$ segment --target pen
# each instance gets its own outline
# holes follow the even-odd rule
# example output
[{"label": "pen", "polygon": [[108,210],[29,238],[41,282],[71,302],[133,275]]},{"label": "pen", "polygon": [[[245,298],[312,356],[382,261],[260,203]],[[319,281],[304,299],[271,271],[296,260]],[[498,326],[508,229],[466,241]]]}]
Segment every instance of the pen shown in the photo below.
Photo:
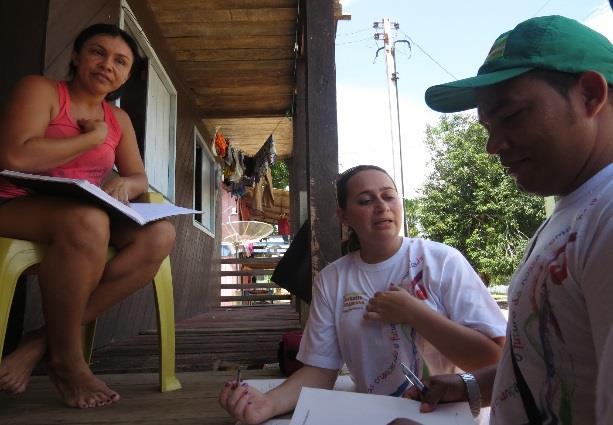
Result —
[{"label": "pen", "polygon": [[240,373],[241,375],[240,367],[237,368],[236,377],[236,384],[237,386],[240,385]]},{"label": "pen", "polygon": [[428,388],[404,363],[400,362],[401,368],[405,376],[411,384],[415,386],[421,394],[425,396],[428,391]]}]

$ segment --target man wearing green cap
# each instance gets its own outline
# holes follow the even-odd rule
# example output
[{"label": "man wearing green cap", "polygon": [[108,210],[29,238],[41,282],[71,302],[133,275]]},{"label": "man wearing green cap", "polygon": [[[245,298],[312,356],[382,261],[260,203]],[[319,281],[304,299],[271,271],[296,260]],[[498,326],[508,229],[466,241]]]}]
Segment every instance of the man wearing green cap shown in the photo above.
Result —
[{"label": "man wearing green cap", "polygon": [[595,382],[607,334],[613,321],[613,47],[607,38],[576,21],[558,16],[531,18],[497,38],[477,76],[429,88],[426,93],[426,104],[439,112],[455,112],[477,107],[480,121],[489,133],[486,151],[499,157],[502,165],[524,191],[544,196],[557,196],[558,200],[553,214],[538,230],[528,245],[524,260],[514,275],[509,290],[509,319],[504,353],[497,368],[483,369],[462,376],[448,375],[433,377],[422,410],[432,410],[439,401],[468,400],[472,411],[478,411],[479,404],[491,405],[491,424],[586,424],[595,423]]}]

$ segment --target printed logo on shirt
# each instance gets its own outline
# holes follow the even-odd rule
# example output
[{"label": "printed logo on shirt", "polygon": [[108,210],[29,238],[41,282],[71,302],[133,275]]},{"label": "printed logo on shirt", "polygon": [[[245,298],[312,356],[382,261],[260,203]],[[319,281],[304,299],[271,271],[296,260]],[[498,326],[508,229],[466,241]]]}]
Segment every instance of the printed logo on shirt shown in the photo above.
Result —
[{"label": "printed logo on shirt", "polygon": [[343,314],[353,310],[363,310],[367,302],[367,298],[365,293],[359,292],[353,292],[343,295]]}]

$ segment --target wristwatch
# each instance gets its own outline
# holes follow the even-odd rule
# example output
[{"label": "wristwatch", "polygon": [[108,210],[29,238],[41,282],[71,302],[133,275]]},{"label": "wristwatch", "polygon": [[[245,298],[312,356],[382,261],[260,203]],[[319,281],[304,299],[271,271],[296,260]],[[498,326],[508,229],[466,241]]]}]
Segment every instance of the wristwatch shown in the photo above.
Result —
[{"label": "wristwatch", "polygon": [[468,398],[469,407],[472,414],[475,418],[479,415],[481,407],[481,395],[479,386],[474,376],[470,373],[461,373],[457,375],[462,379],[466,387]]}]

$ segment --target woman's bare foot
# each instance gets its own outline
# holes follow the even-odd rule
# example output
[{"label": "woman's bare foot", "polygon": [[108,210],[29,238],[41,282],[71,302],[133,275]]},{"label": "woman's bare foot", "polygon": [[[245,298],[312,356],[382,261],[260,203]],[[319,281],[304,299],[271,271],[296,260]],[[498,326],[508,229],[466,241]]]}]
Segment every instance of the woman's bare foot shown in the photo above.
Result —
[{"label": "woman's bare foot", "polygon": [[46,348],[46,341],[44,331],[41,329],[30,332],[24,336],[22,341],[19,346],[0,363],[0,392],[6,392],[12,394],[17,394],[22,393],[26,390],[32,371],[39,361],[43,358]]},{"label": "woman's bare foot", "polygon": [[120,398],[119,394],[107,387],[107,385],[93,374],[84,360],[74,362],[49,362],[49,375],[52,381],[58,390],[64,403],[70,407],[89,408],[104,406],[117,402]]}]

